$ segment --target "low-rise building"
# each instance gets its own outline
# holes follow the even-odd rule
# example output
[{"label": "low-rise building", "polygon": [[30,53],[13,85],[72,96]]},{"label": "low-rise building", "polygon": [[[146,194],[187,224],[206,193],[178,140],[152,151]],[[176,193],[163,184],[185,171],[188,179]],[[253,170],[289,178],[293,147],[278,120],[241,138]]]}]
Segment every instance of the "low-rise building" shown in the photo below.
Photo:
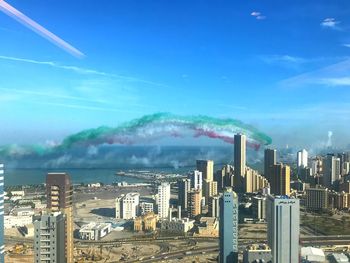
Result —
[{"label": "low-rise building", "polygon": [[29,206],[25,206],[27,207],[17,207],[13,209],[12,214],[16,216],[33,216],[34,214],[34,210]]},{"label": "low-rise building", "polygon": [[315,187],[317,188],[312,188],[306,189],[306,196],[305,205],[308,210],[315,211],[320,211],[328,208],[328,192],[327,188],[319,187]]},{"label": "low-rise building", "polygon": [[33,221],[33,217],[31,216],[19,216],[9,215],[5,215],[4,218],[4,227],[5,229],[17,227],[22,227],[26,225],[31,224]]},{"label": "low-rise building", "polygon": [[301,254],[302,262],[305,263],[310,263],[325,262],[326,260],[326,258],[324,253],[322,249],[318,248],[310,247],[302,247],[301,250]]},{"label": "low-rise building", "polygon": [[151,212],[139,217],[138,217],[134,219],[134,231],[154,231],[156,230],[157,216],[152,212]]},{"label": "low-rise building", "polygon": [[271,263],[272,261],[272,257],[271,250],[268,245],[264,244],[255,244],[247,246],[244,250],[243,255],[243,263],[251,263],[262,262]]},{"label": "low-rise building", "polygon": [[329,262],[332,263],[347,263],[349,262],[349,258],[343,253],[334,253],[329,256]]},{"label": "low-rise building", "polygon": [[111,223],[99,223],[91,222],[88,224],[83,226],[79,231],[79,235],[80,239],[87,240],[92,240],[97,241],[99,240],[111,232]]},{"label": "low-rise building", "polygon": [[161,230],[166,231],[178,233],[186,233],[193,228],[195,220],[191,220],[188,218],[179,219],[177,218],[173,218],[170,220],[162,220],[161,223]]},{"label": "low-rise building", "polygon": [[202,217],[200,220],[199,226],[197,227],[195,235],[197,236],[208,237],[218,237],[219,235],[219,223],[218,218],[214,217]]}]

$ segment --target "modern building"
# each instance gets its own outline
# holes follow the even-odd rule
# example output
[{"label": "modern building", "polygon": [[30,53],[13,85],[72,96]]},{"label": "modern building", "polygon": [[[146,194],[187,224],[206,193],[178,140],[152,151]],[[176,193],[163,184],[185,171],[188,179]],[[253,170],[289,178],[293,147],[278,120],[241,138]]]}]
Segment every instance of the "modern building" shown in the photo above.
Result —
[{"label": "modern building", "polygon": [[67,262],[65,250],[65,236],[66,236],[65,232],[66,224],[65,215],[60,212],[54,212],[47,215],[42,215],[40,220],[34,222],[34,262],[37,263],[63,263]]},{"label": "modern building", "polygon": [[199,224],[197,227],[195,234],[195,236],[208,237],[218,237],[219,235],[219,223],[217,218],[215,217],[201,217],[200,220]]},{"label": "modern building", "polygon": [[280,163],[273,166],[273,172],[271,177],[270,184],[271,194],[278,195],[290,195],[290,168],[288,165],[284,165]]},{"label": "modern building", "polygon": [[111,223],[100,223],[90,222],[90,223],[83,226],[81,228],[79,231],[79,238],[83,240],[92,240],[97,241],[109,234],[111,231]]},{"label": "modern building", "polygon": [[213,181],[214,169],[214,162],[211,160],[197,160],[196,163],[196,169],[200,172],[202,173],[203,179],[204,180]]},{"label": "modern building", "polygon": [[210,197],[217,195],[217,183],[216,181],[212,181],[204,180],[203,194],[205,198],[205,203],[208,204]]},{"label": "modern building", "polygon": [[134,220],[134,231],[154,231],[156,230],[157,216],[152,212],[136,218]]},{"label": "modern building", "polygon": [[253,244],[246,247],[243,252],[243,263],[253,263],[262,262],[266,263],[271,262],[272,259],[271,250],[268,245],[264,244]]},{"label": "modern building", "polygon": [[192,189],[189,193],[188,191],[188,199],[187,210],[188,216],[189,218],[193,218],[201,214],[201,201],[202,197],[201,190]]},{"label": "modern building", "polygon": [[198,171],[199,170],[195,170],[188,175],[188,179],[190,179],[191,185],[191,189],[202,189],[203,185],[203,177],[202,172]]},{"label": "modern building", "polygon": [[275,196],[269,195],[267,198],[267,208],[266,212],[267,220],[267,236],[268,244],[272,252],[272,263],[293,262],[299,262],[299,257],[300,213],[300,208],[299,199],[290,198],[287,196]]},{"label": "modern building", "polygon": [[2,164],[0,164],[0,262],[4,262],[5,243],[4,242],[4,165]]},{"label": "modern building", "polygon": [[219,239],[219,263],[238,263],[238,197],[236,193],[232,191],[232,188],[226,188],[222,195],[220,199]]},{"label": "modern building", "polygon": [[323,174],[323,158],[320,156],[316,156],[316,157],[312,159],[311,163],[311,167],[312,175],[314,176],[318,176],[322,174]]},{"label": "modern building", "polygon": [[266,197],[264,196],[254,196],[252,199],[252,212],[254,219],[261,221],[266,219]]},{"label": "modern building", "polygon": [[169,218],[165,220],[162,220],[161,223],[161,230],[176,233],[182,233],[182,234],[186,233],[194,227],[194,224],[195,220],[191,220],[188,218],[179,219],[177,218]]},{"label": "modern building", "polygon": [[184,213],[188,212],[187,211],[188,195],[188,193],[191,189],[191,180],[187,178],[188,179],[182,179],[178,180],[177,185],[178,183],[178,205],[182,208]]},{"label": "modern building", "polygon": [[248,167],[246,167],[245,175],[244,180],[244,192],[247,193],[254,193],[260,191],[260,190],[269,186],[269,183],[267,179],[261,175],[260,176],[259,172]]},{"label": "modern building", "polygon": [[323,174],[323,183],[325,187],[330,188],[331,188],[335,181],[339,180],[340,178],[340,159],[336,157],[332,154],[327,154],[327,155],[324,161]]},{"label": "modern building", "polygon": [[154,203],[152,202],[140,202],[139,207],[139,211],[141,215],[144,215],[149,213],[154,212]]},{"label": "modern building", "polygon": [[326,262],[326,258],[325,254],[321,248],[309,247],[302,247],[301,250],[301,258],[303,263],[321,263]]},{"label": "modern building", "polygon": [[208,213],[210,217],[214,217],[219,218],[220,215],[219,210],[219,202],[221,195],[221,194],[214,196],[209,199],[208,209]]},{"label": "modern building", "polygon": [[234,186],[237,191],[243,191],[244,185],[244,180],[246,165],[246,136],[242,134],[235,134],[234,137]]},{"label": "modern building", "polygon": [[23,227],[26,225],[33,223],[33,216],[21,216],[9,215],[5,215],[4,218],[4,229],[7,229],[17,227]]},{"label": "modern building", "polygon": [[308,152],[304,149],[303,149],[297,152],[297,168],[303,168],[308,167]]},{"label": "modern building", "polygon": [[116,219],[133,219],[137,217],[139,213],[139,201],[140,197],[139,193],[133,192],[131,193],[127,193],[126,195],[122,194],[121,196],[116,198],[116,211],[115,215]]},{"label": "modern building", "polygon": [[269,180],[270,180],[273,166],[276,164],[276,150],[274,149],[270,149],[266,148],[264,151],[264,176]]},{"label": "modern building", "polygon": [[305,206],[308,210],[315,211],[320,211],[324,210],[328,208],[328,189],[326,188],[321,187],[317,187],[315,188],[310,188],[306,189],[306,195]]},{"label": "modern building", "polygon": [[158,215],[160,219],[168,217],[169,212],[170,198],[170,184],[168,183],[163,183],[158,186],[158,198],[157,202],[158,206]]},{"label": "modern building", "polygon": [[65,215],[65,236],[66,234],[65,243],[65,251],[67,263],[74,263],[74,249],[73,230],[74,232],[73,223],[73,208],[72,201],[73,189],[69,175],[65,173],[48,173],[46,179],[47,203],[47,207],[50,212],[57,212],[59,211]]}]

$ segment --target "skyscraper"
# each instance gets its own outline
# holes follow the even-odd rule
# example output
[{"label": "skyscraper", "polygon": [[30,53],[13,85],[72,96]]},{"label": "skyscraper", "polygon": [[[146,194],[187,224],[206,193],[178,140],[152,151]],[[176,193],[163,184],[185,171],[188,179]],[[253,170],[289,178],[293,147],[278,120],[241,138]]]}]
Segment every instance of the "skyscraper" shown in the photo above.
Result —
[{"label": "skyscraper", "polygon": [[0,164],[0,262],[4,262],[4,254],[5,250],[4,241],[4,165],[2,164]]},{"label": "skyscraper", "polygon": [[60,212],[56,212],[46,215],[42,215],[40,221],[34,221],[34,262],[37,263],[49,262],[56,263],[62,263],[66,262],[65,253],[65,219],[64,215]]},{"label": "skyscraper", "polygon": [[276,164],[276,150],[274,149],[270,149],[266,148],[264,152],[264,176],[269,180],[270,180],[273,166]]},{"label": "skyscraper", "polygon": [[277,195],[290,195],[290,168],[288,165],[284,165],[280,163],[273,166],[273,171],[270,182],[271,189],[271,193]]},{"label": "skyscraper", "polygon": [[325,187],[330,188],[334,183],[336,181],[340,179],[340,159],[336,157],[332,154],[327,154],[326,158],[323,163],[324,164],[323,171],[323,183]]},{"label": "skyscraper", "polygon": [[235,134],[234,137],[234,174],[235,188],[239,191],[243,191],[244,180],[246,164],[246,136],[242,134]]},{"label": "skyscraper", "polygon": [[158,214],[160,218],[167,218],[169,214],[169,210],[170,194],[170,184],[168,183],[163,183],[158,186],[158,198],[157,202],[158,206]]},{"label": "skyscraper", "polygon": [[188,191],[188,216],[189,218],[193,218],[198,215],[201,214],[201,199],[202,195],[201,194],[201,190],[192,189],[189,193]]},{"label": "skyscraper", "polygon": [[72,198],[73,190],[70,179],[69,175],[65,173],[48,173],[46,179],[47,203],[47,207],[50,212],[57,212],[59,211],[65,215],[65,252],[67,263],[74,263],[74,255],[73,230],[74,232],[73,225]]},{"label": "skyscraper", "polygon": [[219,263],[238,263],[238,198],[236,193],[232,191],[232,188],[226,188],[222,196],[220,197],[219,206],[220,219],[219,224]]},{"label": "skyscraper", "polygon": [[297,157],[297,167],[299,168],[303,168],[308,167],[308,152],[304,149],[299,151],[298,150]]},{"label": "skyscraper", "polygon": [[203,191],[205,199],[205,203],[208,204],[210,197],[217,195],[217,183],[216,181],[212,181],[204,180],[204,184]]},{"label": "skyscraper", "polygon": [[273,263],[295,262],[299,262],[299,236],[300,232],[299,227],[300,222],[299,199],[294,199],[283,196],[272,197],[270,194],[267,199],[267,210],[266,210],[268,234],[268,245],[270,246],[272,253]]},{"label": "skyscraper", "polygon": [[188,193],[191,189],[191,180],[189,179],[182,179],[178,180],[178,206],[182,206],[181,207],[184,212],[187,212],[188,194]]},{"label": "skyscraper", "polygon": [[204,182],[204,180],[213,181],[214,166],[214,162],[211,160],[197,160],[196,163],[196,169],[202,173],[202,178]]},{"label": "skyscraper", "polygon": [[202,189],[203,187],[203,179],[202,172],[198,171],[199,170],[195,170],[189,174],[188,177],[191,181],[191,188],[198,189]]}]

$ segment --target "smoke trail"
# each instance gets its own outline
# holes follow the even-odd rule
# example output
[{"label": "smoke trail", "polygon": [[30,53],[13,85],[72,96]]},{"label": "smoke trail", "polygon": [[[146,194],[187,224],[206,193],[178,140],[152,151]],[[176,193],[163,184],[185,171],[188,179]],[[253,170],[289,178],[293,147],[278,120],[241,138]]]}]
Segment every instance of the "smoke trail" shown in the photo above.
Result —
[{"label": "smoke trail", "polygon": [[31,19],[4,1],[0,0],[0,10],[2,11],[9,16],[13,18],[36,33],[50,41],[52,43],[74,56],[81,58],[84,57],[84,54],[74,47],[66,42]]},{"label": "smoke trail", "polygon": [[0,149],[0,154],[17,156],[30,154],[39,155],[52,154],[60,152],[65,152],[68,150],[81,147],[86,148],[94,146],[109,145],[134,145],[146,143],[167,137],[189,137],[197,138],[202,136],[223,141],[227,143],[234,144],[233,138],[235,133],[241,132],[247,135],[247,145],[256,150],[262,145],[266,145],[271,143],[271,138],[257,130],[257,129],[238,120],[232,119],[222,119],[205,116],[180,116],[167,113],[155,113],[157,114],[147,115],[114,128],[104,126],[94,129],[89,129],[67,137],[60,144],[52,146],[27,146],[23,147],[17,146],[7,146]]}]

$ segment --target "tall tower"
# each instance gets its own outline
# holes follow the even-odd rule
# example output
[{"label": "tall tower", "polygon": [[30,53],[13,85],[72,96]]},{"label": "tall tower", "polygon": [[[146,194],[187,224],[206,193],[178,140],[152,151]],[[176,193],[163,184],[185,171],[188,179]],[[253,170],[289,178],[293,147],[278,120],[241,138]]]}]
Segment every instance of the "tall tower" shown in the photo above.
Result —
[{"label": "tall tower", "polygon": [[273,166],[273,171],[272,176],[270,181],[271,189],[271,193],[275,195],[290,195],[290,168],[288,165],[284,165],[280,163]]},{"label": "tall tower", "polygon": [[191,189],[191,180],[189,179],[181,179],[179,180],[178,181],[178,206],[182,206],[181,207],[185,213],[187,210],[188,197],[188,193]]},{"label": "tall tower", "polygon": [[267,217],[268,239],[268,245],[270,246],[272,253],[273,263],[295,262],[299,262],[299,254],[300,216],[299,199],[292,199],[285,196],[279,197],[274,197],[269,195],[267,199],[267,207],[266,213]]},{"label": "tall tower", "polygon": [[219,224],[219,263],[238,263],[238,198],[236,193],[232,191],[232,188],[226,188],[223,194],[220,198],[219,205],[219,211],[220,215]]},{"label": "tall tower", "polygon": [[197,160],[196,163],[196,169],[202,173],[203,181],[205,180],[209,181],[213,181],[214,167],[214,162],[211,160]]},{"label": "tall tower", "polygon": [[235,134],[234,137],[234,176],[235,186],[238,191],[243,191],[243,186],[244,182],[243,180],[245,175],[246,161],[246,136],[243,134]]},{"label": "tall tower", "polygon": [[0,262],[4,262],[4,254],[5,250],[4,241],[4,165],[2,164],[0,164]]},{"label": "tall tower", "polygon": [[162,184],[158,186],[158,214],[161,219],[163,218],[167,218],[169,214],[170,193],[170,184],[168,183],[162,183]]},{"label": "tall tower", "polygon": [[308,152],[304,149],[299,151],[298,150],[297,157],[297,167],[299,168],[303,168],[308,167]]},{"label": "tall tower", "polygon": [[276,163],[276,150],[274,149],[270,149],[266,148],[264,152],[264,176],[269,180],[271,180],[272,169],[273,167]]},{"label": "tall tower", "polygon": [[47,207],[50,212],[57,212],[59,211],[65,215],[65,252],[67,263],[73,263],[74,259],[73,226],[73,214],[72,199],[73,189],[69,175],[65,173],[48,173],[46,179],[47,203]]},{"label": "tall tower", "polygon": [[51,262],[66,262],[65,253],[65,219],[64,215],[60,212],[55,212],[49,215],[42,215],[40,221],[34,221],[34,228],[35,232],[34,237],[34,263]]},{"label": "tall tower", "polygon": [[198,189],[202,189],[203,187],[203,177],[202,172],[198,171],[199,170],[195,170],[188,175],[188,179],[190,179],[191,184],[191,188]]},{"label": "tall tower", "polygon": [[201,199],[202,195],[201,194],[201,190],[197,190],[193,189],[189,192],[188,193],[188,216],[189,218],[193,218],[198,215],[201,214]]},{"label": "tall tower", "polygon": [[324,163],[323,172],[324,170],[323,179],[323,184],[328,188],[330,188],[334,183],[336,181],[340,179],[340,159],[336,157],[332,154],[327,154],[325,161],[324,159]]}]

